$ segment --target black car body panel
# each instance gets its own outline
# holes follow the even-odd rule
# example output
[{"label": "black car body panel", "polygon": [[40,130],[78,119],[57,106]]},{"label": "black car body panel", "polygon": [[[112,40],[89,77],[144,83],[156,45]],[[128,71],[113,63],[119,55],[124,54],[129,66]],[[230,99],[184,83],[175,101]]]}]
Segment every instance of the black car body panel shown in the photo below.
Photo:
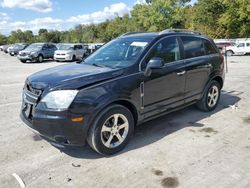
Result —
[{"label": "black car body panel", "polygon": [[[28,77],[24,86],[23,103],[21,113],[21,117],[28,126],[51,140],[62,144],[79,145],[84,145],[90,127],[94,122],[98,114],[104,109],[111,104],[120,104],[125,106],[133,113],[136,123],[139,124],[158,116],[186,106],[196,102],[201,98],[206,87],[210,80],[215,79],[221,81],[221,87],[223,86],[224,74],[224,66],[222,57],[211,40],[203,36],[184,33],[168,33],[164,34],[154,33],[141,33],[139,34],[126,35],[119,37],[124,39],[132,37],[149,37],[151,40],[139,56],[134,64],[124,68],[117,68],[101,67],[80,63],[76,63],[60,66],[36,73]],[[173,36],[179,49],[179,54],[175,56],[178,60],[170,63],[166,63],[163,67],[152,72],[150,76],[145,76],[146,63],[145,62],[154,47],[162,40],[168,40]],[[41,100],[49,93],[56,90],[70,90],[75,89],[79,91],[70,106],[65,110],[53,110],[48,108]],[[214,50],[210,55],[206,49],[200,57],[187,58],[187,51],[185,51],[183,36],[192,37],[196,37],[204,42],[209,42]],[[71,118],[84,117],[84,121],[80,123],[72,122]],[[27,111],[27,104],[31,109]]]}]

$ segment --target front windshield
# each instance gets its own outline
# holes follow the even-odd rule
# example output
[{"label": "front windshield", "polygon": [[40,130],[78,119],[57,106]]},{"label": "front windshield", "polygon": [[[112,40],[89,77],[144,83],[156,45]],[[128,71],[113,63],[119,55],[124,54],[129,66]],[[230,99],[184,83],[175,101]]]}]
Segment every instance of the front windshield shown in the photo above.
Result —
[{"label": "front windshield", "polygon": [[43,44],[34,44],[36,43],[30,45],[25,49],[30,50],[40,50],[42,48]]},{"label": "front windshield", "polygon": [[119,38],[112,41],[108,43],[104,46],[98,50],[86,59],[85,59],[84,63],[93,65],[98,66],[105,66],[113,68],[120,68],[127,67],[134,64],[141,53],[146,46],[152,39],[153,38],[134,38],[130,37],[132,38]]},{"label": "front windshield", "polygon": [[60,45],[58,49],[61,50],[72,50],[73,48],[73,46],[68,44],[64,44]]},{"label": "front windshield", "polygon": [[25,45],[23,44],[17,44],[13,47],[16,49],[19,49],[24,48]]}]

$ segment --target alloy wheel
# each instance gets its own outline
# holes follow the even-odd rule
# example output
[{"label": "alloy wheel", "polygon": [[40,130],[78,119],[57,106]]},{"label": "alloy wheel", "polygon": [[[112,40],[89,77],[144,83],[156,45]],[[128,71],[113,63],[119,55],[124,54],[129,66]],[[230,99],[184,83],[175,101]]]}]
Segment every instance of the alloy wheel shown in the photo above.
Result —
[{"label": "alloy wheel", "polygon": [[128,120],[124,115],[120,114],[114,114],[108,118],[103,125],[101,131],[101,140],[104,145],[108,148],[114,148],[118,146],[123,143],[126,138],[128,134],[129,128],[129,124]]},{"label": "alloy wheel", "polygon": [[219,96],[219,89],[218,87],[214,85],[215,86],[212,86],[209,90],[208,94],[207,103],[210,108],[214,107],[217,103]]}]

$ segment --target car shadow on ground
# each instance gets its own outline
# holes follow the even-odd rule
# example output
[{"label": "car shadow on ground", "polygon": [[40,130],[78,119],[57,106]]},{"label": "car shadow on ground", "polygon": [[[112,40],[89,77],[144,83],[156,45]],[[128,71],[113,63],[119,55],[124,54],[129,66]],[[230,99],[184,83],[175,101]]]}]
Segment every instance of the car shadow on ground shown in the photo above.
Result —
[{"label": "car shadow on ground", "polygon": [[28,61],[27,61],[24,63],[22,64],[39,64],[48,63],[52,63],[56,62],[52,59],[44,59],[43,62],[39,63],[40,62]]},{"label": "car shadow on ground", "polygon": [[[210,112],[203,112],[197,109],[194,105],[186,108],[166,115],[155,119],[136,127],[135,130],[134,136],[131,140],[129,144],[122,151],[115,155],[110,157],[116,156],[129,151],[141,148],[148,145],[152,144],[157,141],[169,135],[174,132],[175,132],[184,128],[190,127],[190,129],[193,127],[201,127],[206,126],[198,121],[209,117],[216,113],[220,112],[227,108],[231,108],[238,105],[236,104],[241,100],[240,96],[243,92],[233,91],[222,91],[221,98],[217,107],[214,111]],[[104,157],[94,151],[87,145],[83,147],[76,147],[58,148],[62,152],[70,156],[78,158],[94,159]]]}]

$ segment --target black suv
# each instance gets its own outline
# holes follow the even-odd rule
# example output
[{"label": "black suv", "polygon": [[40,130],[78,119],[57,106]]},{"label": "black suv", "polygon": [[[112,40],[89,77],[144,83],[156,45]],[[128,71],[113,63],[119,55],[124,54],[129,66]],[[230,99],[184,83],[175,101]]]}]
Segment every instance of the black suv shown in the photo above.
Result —
[{"label": "black suv", "polygon": [[96,151],[105,155],[111,155],[123,149],[128,142],[134,131],[134,126],[154,118],[179,109],[196,103],[198,108],[205,111],[215,110],[219,100],[224,78],[224,65],[223,58],[212,40],[195,32],[178,30],[166,30],[159,33],[127,33],[111,41],[81,62],[59,66],[33,74],[27,78],[23,92],[23,102],[21,112],[21,118],[33,130],[54,143],[62,145],[84,145],[85,141]]}]

